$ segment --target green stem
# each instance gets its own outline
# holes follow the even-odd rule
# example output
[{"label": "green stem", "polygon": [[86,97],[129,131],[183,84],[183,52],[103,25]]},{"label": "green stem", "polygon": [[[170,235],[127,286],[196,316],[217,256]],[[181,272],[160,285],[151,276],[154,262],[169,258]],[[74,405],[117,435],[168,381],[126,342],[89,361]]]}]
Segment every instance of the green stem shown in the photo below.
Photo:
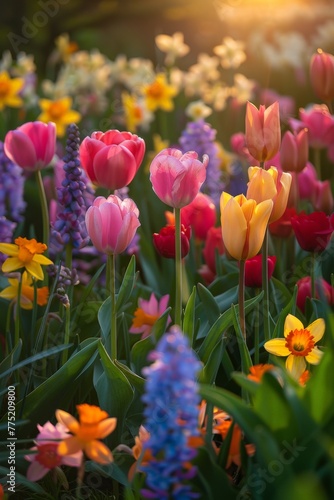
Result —
[{"label": "green stem", "polygon": [[241,331],[246,344],[246,335],[245,312],[245,262],[246,261],[243,260],[239,261],[239,283],[238,294],[239,314],[239,318]]},{"label": "green stem", "polygon": [[264,293],[263,304],[263,313],[264,335],[265,341],[270,340],[270,334],[269,311],[269,289],[268,266],[268,228],[266,228],[262,249],[262,285]]},{"label": "green stem", "polygon": [[[34,174],[36,174],[36,178],[38,189],[41,206],[42,215],[43,231],[43,242],[47,245],[49,245],[49,214],[47,202],[43,183],[42,176],[40,170],[39,170]],[[45,255],[47,255],[47,252],[45,252]]]},{"label": "green stem", "polygon": [[111,307],[111,328],[110,332],[111,336],[111,356],[113,360],[117,359],[117,327],[116,294],[115,271],[115,265],[116,255],[112,254],[108,256],[108,261],[110,272],[110,285]]},{"label": "green stem", "polygon": [[32,316],[31,327],[30,338],[31,346],[31,350],[33,349],[35,336],[35,332],[37,317],[37,307],[38,309],[37,300],[37,283],[36,279],[33,278],[34,295],[33,306]]},{"label": "green stem", "polygon": [[20,331],[20,318],[21,308],[20,303],[21,299],[22,283],[22,273],[21,275],[18,286],[18,293],[16,305],[15,320],[15,346],[18,344],[20,336],[19,337]]},{"label": "green stem", "polygon": [[[69,305],[67,306],[65,310],[65,327],[64,344],[68,344],[70,339],[70,319],[71,313],[70,315],[71,310],[71,306]],[[67,349],[63,351],[62,356],[62,365],[65,364],[68,358],[68,351]]]},{"label": "green stem", "polygon": [[316,256],[314,252],[312,252],[311,257],[311,298],[315,298],[316,296],[315,277],[315,270],[316,260]]},{"label": "green stem", "polygon": [[176,285],[175,294],[175,324],[181,327],[182,325],[181,321],[182,309],[182,271],[181,248],[181,213],[180,208],[174,208],[175,222],[175,274],[175,287]]},{"label": "green stem", "polygon": [[[259,306],[258,302],[255,306],[254,314],[255,316],[255,320],[254,341],[254,364],[259,364],[259,321],[260,317],[259,310]],[[256,289],[256,295],[258,295],[260,291],[259,289]]]}]

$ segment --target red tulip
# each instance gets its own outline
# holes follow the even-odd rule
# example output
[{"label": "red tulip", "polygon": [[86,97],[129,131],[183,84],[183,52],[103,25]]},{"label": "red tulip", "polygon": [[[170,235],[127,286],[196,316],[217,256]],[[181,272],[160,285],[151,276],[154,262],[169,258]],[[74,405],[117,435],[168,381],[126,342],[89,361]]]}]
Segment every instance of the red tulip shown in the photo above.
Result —
[{"label": "red tulip", "polygon": [[216,222],[216,208],[212,199],[207,195],[200,192],[190,204],[181,209],[181,222],[186,226],[191,226],[196,239],[204,241],[210,228],[214,226]]},{"label": "red tulip", "polygon": [[11,160],[22,168],[28,171],[35,171],[40,170],[49,165],[55,153],[56,143],[56,127],[53,122],[45,123],[38,121],[26,123],[14,130],[7,133],[4,143],[4,149],[6,154]]},{"label": "red tulip", "polygon": [[330,102],[334,97],[334,55],[324,52],[320,49],[318,49],[316,54],[313,55],[310,62],[310,77],[312,86],[314,91],[317,96],[325,102]]},{"label": "red tulip", "polygon": [[[153,233],[153,242],[156,249],[160,255],[166,258],[175,259],[175,225],[166,225],[161,229],[159,233]],[[189,242],[191,235],[191,230],[190,226],[186,227],[181,223],[181,258],[185,257],[189,252],[190,246]]]},{"label": "red tulip", "polygon": [[218,250],[219,256],[223,254],[225,250],[222,235],[222,231],[221,227],[212,227],[208,232],[205,244],[203,251],[203,255],[205,262],[209,268],[212,272],[216,273],[216,250]]},{"label": "red tulip", "polygon": [[[297,289],[298,287],[296,302],[300,310],[304,313],[305,311],[305,306],[307,297],[312,298],[311,287],[311,276],[306,276],[297,281]],[[315,284],[315,298],[319,299],[326,298],[328,304],[333,305],[334,301],[334,290],[332,286],[326,281],[322,278],[317,278]]]},{"label": "red tulip", "polygon": [[86,137],[80,145],[80,159],[82,166],[92,183],[96,185],[113,191],[127,186],[133,179],[141,164],[145,153],[145,141],[136,135],[129,132],[121,132],[117,130],[110,130],[105,133],[99,132],[93,132],[91,137]]},{"label": "red tulip", "polygon": [[277,237],[282,238],[289,238],[293,233],[291,221],[291,217],[297,214],[295,208],[291,207],[286,209],[282,216],[277,220],[269,225],[269,230],[271,234]]},{"label": "red tulip", "polygon": [[[256,288],[262,288],[262,255],[260,254],[252,258],[245,261],[245,286]],[[275,267],[276,261],[276,256],[268,256],[267,262],[268,268],[268,278],[271,278]]]},{"label": "red tulip", "polygon": [[331,237],[334,226],[334,214],[328,216],[323,212],[315,212],[308,214],[301,212],[298,215],[291,217],[291,223],[298,242],[301,248],[306,251],[315,252],[319,252],[325,249]]}]

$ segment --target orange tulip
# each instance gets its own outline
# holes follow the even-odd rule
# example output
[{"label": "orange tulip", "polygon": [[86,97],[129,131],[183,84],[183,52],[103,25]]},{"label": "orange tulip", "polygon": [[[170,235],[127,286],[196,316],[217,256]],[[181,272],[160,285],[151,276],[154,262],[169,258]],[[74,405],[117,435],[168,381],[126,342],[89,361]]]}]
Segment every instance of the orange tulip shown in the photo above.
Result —
[{"label": "orange tulip", "polygon": [[273,206],[272,200],[266,200],[258,203],[253,199],[247,199],[243,194],[234,197],[223,191],[220,201],[222,234],[225,248],[232,257],[238,260],[245,260],[255,256],[260,251],[269,219]]},{"label": "orange tulip", "polygon": [[276,221],[282,216],[286,209],[292,180],[291,173],[279,173],[275,167],[265,170],[259,167],[249,167],[248,171],[249,181],[246,197],[260,203],[266,200],[273,200],[273,208],[269,219],[269,223]]},{"label": "orange tulip", "polygon": [[258,110],[252,103],[247,102],[246,112],[245,131],[246,144],[250,154],[256,159],[261,162],[267,161],[274,157],[279,150],[281,139],[279,104],[277,101],[266,109],[265,106],[261,105]]}]

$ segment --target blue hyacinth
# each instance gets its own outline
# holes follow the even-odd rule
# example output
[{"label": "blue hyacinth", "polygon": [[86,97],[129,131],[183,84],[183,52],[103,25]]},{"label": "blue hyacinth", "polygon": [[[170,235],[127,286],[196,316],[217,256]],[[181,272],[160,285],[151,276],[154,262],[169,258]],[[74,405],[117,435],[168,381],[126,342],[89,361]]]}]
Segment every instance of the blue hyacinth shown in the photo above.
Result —
[{"label": "blue hyacinth", "polygon": [[209,156],[209,161],[207,169],[206,179],[202,187],[202,191],[209,195],[218,207],[219,205],[220,196],[225,187],[225,184],[222,179],[222,173],[220,168],[221,164],[221,160],[219,157],[219,148],[215,141],[216,139],[216,130],[212,128],[210,124],[201,119],[196,121],[188,123],[179,140],[181,150],[185,153],[188,151],[195,151],[201,159],[205,153]]},{"label": "blue hyacinth", "polygon": [[57,189],[60,209],[57,215],[57,219],[54,225],[52,235],[53,243],[60,251],[66,245],[70,243],[74,249],[82,248],[89,240],[85,224],[86,203],[85,198],[85,194],[87,187],[79,159],[79,146],[80,140],[78,127],[72,123],[68,128],[68,136],[66,144],[66,153],[63,159],[64,163],[65,178],[62,183],[62,187]]},{"label": "blue hyacinth", "polygon": [[146,498],[172,498],[178,500],[189,498],[197,498],[197,493],[191,492],[191,486],[185,482],[196,474],[195,467],[185,469],[185,463],[190,461],[197,455],[197,450],[189,446],[189,438],[199,434],[198,423],[200,396],[197,391],[196,377],[201,365],[188,343],[188,339],[183,334],[178,327],[174,326],[171,330],[162,337],[155,350],[151,354],[149,358],[155,362],[148,367],[144,368],[143,373],[147,377],[145,394],[142,399],[146,405],[144,413],[146,418],[145,427],[150,432],[150,437],[143,447],[148,448],[153,458],[147,464],[143,464],[142,469],[146,474],[146,488],[142,490],[142,495]]}]

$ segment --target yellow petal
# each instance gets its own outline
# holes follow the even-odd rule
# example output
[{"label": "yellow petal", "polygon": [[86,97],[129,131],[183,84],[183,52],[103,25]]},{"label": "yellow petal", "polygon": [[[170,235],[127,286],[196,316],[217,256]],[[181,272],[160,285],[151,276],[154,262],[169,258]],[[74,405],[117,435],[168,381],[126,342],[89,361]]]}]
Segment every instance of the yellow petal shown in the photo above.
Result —
[{"label": "yellow petal", "polygon": [[108,447],[101,442],[97,440],[92,440],[85,446],[84,450],[87,456],[92,460],[98,463],[103,464],[107,464],[113,462],[113,457],[111,452]]},{"label": "yellow petal", "polygon": [[10,257],[4,261],[2,265],[2,270],[4,273],[8,273],[24,267],[24,265],[20,259],[17,258],[19,257]]},{"label": "yellow petal", "polygon": [[303,356],[295,356],[291,354],[290,355],[286,361],[286,369],[287,369],[289,373],[291,373],[292,377],[298,380],[306,368],[306,364],[305,359]]},{"label": "yellow petal", "polygon": [[223,212],[223,210],[228,202],[232,197],[233,196],[228,193],[224,192],[222,192],[220,199],[220,204],[221,212]]},{"label": "yellow petal", "polygon": [[247,224],[241,208],[237,201],[232,197],[231,197],[224,209],[221,215],[222,235],[225,247],[232,257],[238,260],[242,259],[247,232]]},{"label": "yellow petal", "polygon": [[287,356],[290,354],[290,350],[285,346],[286,342],[287,341],[283,338],[275,338],[265,342],[264,347],[269,353],[279,356]]},{"label": "yellow petal", "polygon": [[314,342],[316,343],[323,337],[325,330],[325,323],[324,319],[320,318],[310,324],[307,328],[307,329],[314,338]]},{"label": "yellow petal", "polygon": [[324,353],[321,351],[316,347],[314,347],[310,353],[306,356],[306,360],[311,364],[315,365],[319,363]]},{"label": "yellow petal", "polygon": [[44,278],[44,274],[41,265],[33,260],[25,264],[25,267],[28,272],[35,278],[38,280],[43,280]]},{"label": "yellow petal", "polygon": [[12,286],[10,286],[4,289],[0,292],[0,297],[10,300],[16,298],[18,294],[18,284],[16,287]]},{"label": "yellow petal", "polygon": [[53,261],[52,261],[48,258],[45,256],[41,254],[35,254],[33,258],[33,262],[34,261],[40,264],[44,265],[48,265],[53,264]]},{"label": "yellow petal", "polygon": [[82,444],[78,439],[78,438],[73,436],[68,438],[61,441],[57,449],[58,454],[61,455],[72,455],[82,450]]},{"label": "yellow petal", "polygon": [[17,256],[18,254],[18,247],[16,244],[4,243],[0,243],[0,252],[5,254],[9,256]]},{"label": "yellow petal", "polygon": [[284,327],[284,337],[288,337],[286,336],[292,331],[296,329],[297,330],[303,330],[304,326],[302,322],[296,317],[291,314],[288,314],[285,320]]},{"label": "yellow petal", "polygon": [[78,430],[80,426],[79,422],[70,414],[62,410],[56,410],[56,417],[59,423],[63,424],[67,429],[74,433],[76,433]]},{"label": "yellow petal", "polygon": [[272,200],[276,196],[277,192],[276,185],[272,175],[267,171],[261,168],[256,172],[252,171],[253,175],[249,182],[246,197],[249,199],[254,199],[258,204],[265,200]]},{"label": "yellow petal", "polygon": [[110,434],[116,428],[117,420],[116,418],[107,418],[99,423],[98,426],[98,430],[100,439],[102,439]]},{"label": "yellow petal", "polygon": [[257,205],[254,211],[253,216],[249,224],[249,232],[248,239],[249,237],[247,259],[254,257],[260,251],[263,241],[267,227],[270,215],[272,210],[273,204],[272,200],[265,200]]}]

